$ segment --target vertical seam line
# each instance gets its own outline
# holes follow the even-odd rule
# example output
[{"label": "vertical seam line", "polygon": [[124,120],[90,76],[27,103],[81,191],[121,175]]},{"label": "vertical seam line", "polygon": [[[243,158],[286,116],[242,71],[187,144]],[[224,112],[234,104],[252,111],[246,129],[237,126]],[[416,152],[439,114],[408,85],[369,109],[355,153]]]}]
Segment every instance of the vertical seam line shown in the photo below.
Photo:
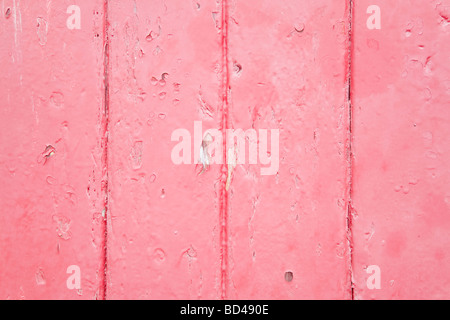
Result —
[{"label": "vertical seam line", "polygon": [[352,231],[353,223],[353,157],[353,119],[352,96],[352,82],[353,60],[353,34],[354,4],[353,0],[348,0],[348,29],[347,54],[346,61],[347,59],[346,91],[346,99],[348,110],[348,134],[347,169],[347,193],[348,201],[347,205],[346,228],[347,226],[346,234],[348,246],[348,277],[349,293],[353,301],[355,299],[354,292],[353,257],[353,235]]},{"label": "vertical seam line", "polygon": [[109,9],[109,5],[108,0],[104,0],[103,7],[104,12],[103,29],[103,51],[104,93],[104,103],[102,113],[102,186],[103,206],[104,214],[102,223],[103,245],[101,256],[103,270],[101,270],[101,287],[100,300],[107,300],[107,269],[108,263],[107,258],[108,250],[107,246],[108,242],[108,225],[107,223],[109,211],[109,175],[108,158],[109,154],[108,150],[109,144],[109,107],[110,103],[109,80],[109,37],[108,33],[109,25],[108,15]]},{"label": "vertical seam line", "polygon": [[[227,177],[228,177],[227,158],[227,139],[223,138],[223,151],[221,173],[220,202],[220,221],[221,263],[221,299],[223,300],[227,299],[228,265],[228,193],[226,189]],[[222,50],[222,72],[221,95],[222,93],[221,128],[222,134],[225,138],[224,132],[225,134],[228,127],[228,112],[229,96],[228,94],[230,86],[228,58],[228,0],[222,0],[222,14],[221,18],[222,22],[222,36],[221,40]]]}]

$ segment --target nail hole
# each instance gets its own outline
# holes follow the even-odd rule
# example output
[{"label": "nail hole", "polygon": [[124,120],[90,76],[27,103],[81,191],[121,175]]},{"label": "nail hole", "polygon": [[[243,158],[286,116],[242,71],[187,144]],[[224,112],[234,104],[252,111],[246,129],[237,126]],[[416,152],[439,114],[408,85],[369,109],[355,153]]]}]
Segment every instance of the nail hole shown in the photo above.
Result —
[{"label": "nail hole", "polygon": [[293,272],[288,271],[288,272],[285,273],[285,278],[286,282],[292,282],[293,280]]},{"label": "nail hole", "polygon": [[235,73],[235,74],[239,76],[241,74],[242,70],[242,65],[241,65],[235,61],[233,65],[233,69]]}]

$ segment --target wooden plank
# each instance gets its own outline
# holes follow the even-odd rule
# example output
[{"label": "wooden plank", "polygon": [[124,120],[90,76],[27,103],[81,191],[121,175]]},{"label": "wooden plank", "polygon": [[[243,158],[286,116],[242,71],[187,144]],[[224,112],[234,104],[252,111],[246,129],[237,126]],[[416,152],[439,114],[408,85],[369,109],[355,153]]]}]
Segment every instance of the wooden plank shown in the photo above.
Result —
[{"label": "wooden plank", "polygon": [[110,111],[109,166],[110,184],[108,224],[108,278],[107,299],[215,299],[221,297],[220,221],[219,216],[221,204],[220,193],[222,173],[219,166],[212,166],[202,174],[199,166],[192,163],[199,158],[200,146],[191,148],[191,164],[176,165],[172,158],[172,150],[179,142],[171,140],[174,130],[185,129],[194,140],[194,121],[201,121],[203,129],[219,128],[222,117],[221,85],[222,77],[221,63],[220,6],[213,0],[197,2],[180,0],[139,2],[128,0],[109,2],[110,70]]},{"label": "wooden plank", "polygon": [[[81,29],[69,29],[68,25],[78,27],[69,1],[20,1],[2,0],[0,22],[0,62],[2,69],[0,84],[2,100],[0,110],[0,174],[2,178],[0,204],[0,299],[93,299],[102,297],[103,261],[102,257],[104,238],[102,234],[102,167],[101,126],[103,105],[103,1],[76,1],[80,9]],[[73,270],[79,270],[80,287],[74,277],[78,275]]]},{"label": "wooden plank", "polygon": [[[259,157],[257,166],[248,161],[233,168],[228,207],[229,251],[227,297],[241,299],[343,299],[351,297],[346,220],[347,213],[348,121],[347,90],[348,8],[345,1],[259,1],[247,0],[243,1],[230,1],[229,16],[229,41],[230,95],[228,126],[235,129],[279,130],[279,167],[276,163],[277,153],[269,148],[275,175],[263,175],[261,169],[267,167]],[[259,143],[264,133],[258,132]],[[233,143],[226,148],[233,150]]]},{"label": "wooden plank", "polygon": [[[450,277],[446,271],[449,267],[450,195],[448,188],[450,177],[448,162],[450,158],[449,103],[450,70],[448,65],[449,51],[449,1],[406,1],[393,3],[385,0],[372,1],[362,0],[355,3],[355,24],[353,84],[354,140],[354,164],[353,211],[355,299],[448,299],[450,295]],[[373,20],[379,8],[381,23]],[[379,270],[380,274],[379,290],[375,280]]]}]

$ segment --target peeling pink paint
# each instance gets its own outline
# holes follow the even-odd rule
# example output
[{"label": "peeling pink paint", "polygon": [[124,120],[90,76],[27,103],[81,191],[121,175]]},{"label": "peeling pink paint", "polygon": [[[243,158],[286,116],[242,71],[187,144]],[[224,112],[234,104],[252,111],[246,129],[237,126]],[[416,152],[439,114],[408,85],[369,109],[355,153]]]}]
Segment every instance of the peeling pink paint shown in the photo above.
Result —
[{"label": "peeling pink paint", "polygon": [[[416,1],[392,3],[384,0],[377,1],[382,13],[381,30],[369,30],[365,27],[367,16],[364,9],[374,2],[364,0],[356,2],[355,7],[352,94],[354,116],[353,129],[354,186],[353,191],[353,222],[355,299],[448,299],[450,295],[450,277],[447,272],[450,262],[448,254],[450,218],[449,191],[450,174],[448,169],[450,122],[450,97],[446,83],[450,77],[450,69],[448,65],[450,48],[448,40],[450,29],[442,14],[442,7],[450,5],[449,1]],[[366,283],[370,275],[365,269],[371,265],[378,265],[381,271],[381,289],[369,290]]]},{"label": "peeling pink paint", "polygon": [[[103,1],[82,1],[82,13],[84,17],[84,28],[75,32],[66,29],[66,7],[64,2],[54,1],[47,7],[47,1],[12,1],[4,0],[0,4],[7,16],[0,15],[0,64],[2,68],[0,83],[2,100],[0,114],[0,174],[2,178],[0,202],[0,299],[94,299],[100,297],[99,278],[104,267],[100,259],[104,238],[101,232],[102,217],[101,182],[102,178],[100,130],[100,117],[103,107],[103,43],[95,34],[102,34],[103,16]],[[82,293],[66,288],[67,269],[71,265],[79,265],[82,271]]]},{"label": "peeling pink paint", "polygon": [[[219,0],[186,1],[80,0],[73,4],[54,1],[2,0],[0,20],[1,104],[0,113],[0,172],[2,179],[0,206],[0,299],[410,299],[429,298],[446,299],[450,296],[449,257],[450,203],[448,161],[450,71],[448,65],[449,2],[440,0],[398,2],[378,1]],[[175,165],[171,158],[173,131],[182,128],[192,130],[200,120],[203,131],[214,129],[224,136],[229,129],[280,130],[279,171],[273,175],[261,175],[262,164],[236,162],[239,145],[220,139],[223,164],[213,164],[209,138],[194,139],[193,164]],[[267,160],[276,155],[267,149]]]}]

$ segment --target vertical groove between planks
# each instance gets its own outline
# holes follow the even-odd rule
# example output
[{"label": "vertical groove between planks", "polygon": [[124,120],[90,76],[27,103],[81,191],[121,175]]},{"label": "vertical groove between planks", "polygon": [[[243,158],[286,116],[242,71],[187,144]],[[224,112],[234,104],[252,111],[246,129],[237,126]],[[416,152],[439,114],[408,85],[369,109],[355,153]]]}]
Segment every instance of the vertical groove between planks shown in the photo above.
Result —
[{"label": "vertical groove between planks", "polygon": [[[226,189],[226,185],[228,176],[227,159],[227,139],[223,139],[223,159],[224,159],[221,170],[221,180],[219,201],[220,219],[221,266],[221,299],[226,300],[227,298],[228,266],[228,193]],[[228,111],[230,82],[229,78],[228,51],[228,4],[227,0],[222,0],[222,41],[222,85],[221,83],[222,90],[222,110],[221,129],[224,137],[228,126]]]},{"label": "vertical groove between planks", "polygon": [[102,158],[102,168],[103,172],[102,177],[102,186],[103,208],[104,212],[102,226],[102,232],[104,236],[102,252],[102,270],[100,270],[101,279],[100,282],[100,299],[105,300],[107,299],[107,268],[108,264],[107,257],[108,250],[107,246],[108,236],[108,225],[109,205],[109,180],[108,163],[109,123],[109,107],[110,103],[109,88],[109,78],[110,74],[109,69],[109,36],[108,32],[109,26],[108,14],[109,6],[108,0],[104,0],[104,9],[103,34],[104,62],[104,102],[102,118],[102,147],[103,151]]},{"label": "vertical groove between planks", "polygon": [[[104,216],[102,230],[104,235],[102,255],[102,265],[100,285],[100,299],[107,300],[107,273],[108,261],[107,252],[109,203],[109,184],[108,160],[109,128],[109,107],[110,103],[109,80],[110,73],[109,56],[109,0],[104,0],[104,24],[103,28],[104,54],[104,105],[102,118],[102,166],[103,170],[102,189],[104,209]],[[351,299],[354,300],[353,263],[353,252],[352,217],[353,209],[352,205],[353,183],[353,158],[352,149],[353,133],[352,90],[351,86],[352,82],[353,36],[354,0],[347,0],[348,34],[346,64],[347,62],[346,81],[346,98],[348,109],[348,154],[347,187],[348,207],[346,220],[347,226],[348,258],[348,283]],[[221,180],[219,198],[220,242],[221,259],[220,282],[220,289],[221,299],[227,299],[228,267],[228,193],[226,186],[228,176],[227,157],[227,139],[223,139],[223,156],[224,162],[221,169]],[[222,36],[221,40],[222,50],[222,65],[223,71],[221,87],[222,101],[221,112],[222,110],[221,127],[223,135],[229,127],[229,92],[230,88],[228,46],[228,0],[222,0]]]},{"label": "vertical groove between planks", "polygon": [[353,0],[348,0],[347,4],[348,24],[348,28],[347,55],[346,59],[347,65],[346,78],[346,97],[348,112],[348,147],[347,156],[348,154],[347,163],[347,195],[348,199],[347,203],[347,218],[346,216],[347,230],[348,256],[348,270],[347,281],[349,288],[349,293],[351,300],[354,300],[354,288],[353,265],[353,235],[352,231],[353,217],[353,205],[352,201],[353,191],[353,153],[352,149],[353,139],[353,132],[352,128],[353,124],[352,95],[352,74],[353,52],[353,30],[354,8],[354,4]]}]

